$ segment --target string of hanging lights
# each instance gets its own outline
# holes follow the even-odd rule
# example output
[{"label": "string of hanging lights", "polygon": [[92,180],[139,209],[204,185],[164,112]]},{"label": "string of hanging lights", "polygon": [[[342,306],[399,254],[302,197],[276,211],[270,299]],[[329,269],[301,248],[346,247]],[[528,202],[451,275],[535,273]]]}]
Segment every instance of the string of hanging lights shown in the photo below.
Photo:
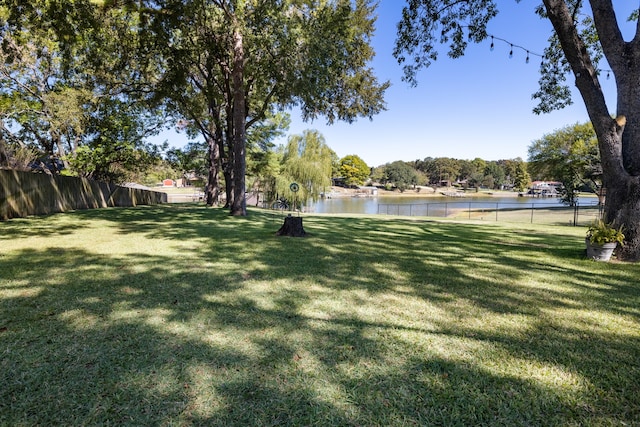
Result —
[{"label": "string of hanging lights", "polygon": [[[532,56],[540,58],[541,62],[541,67],[544,63],[545,55],[537,53],[528,49],[527,48],[513,43],[505,39],[498,37],[494,35],[489,35],[491,39],[490,50],[493,52],[495,49],[495,42],[499,41],[509,45],[510,48],[508,56],[511,59],[514,55],[514,49],[519,49],[526,53],[525,63],[529,64]],[[612,71],[607,69],[603,70],[601,69],[597,71],[606,72],[606,79],[609,80],[611,75]]]}]

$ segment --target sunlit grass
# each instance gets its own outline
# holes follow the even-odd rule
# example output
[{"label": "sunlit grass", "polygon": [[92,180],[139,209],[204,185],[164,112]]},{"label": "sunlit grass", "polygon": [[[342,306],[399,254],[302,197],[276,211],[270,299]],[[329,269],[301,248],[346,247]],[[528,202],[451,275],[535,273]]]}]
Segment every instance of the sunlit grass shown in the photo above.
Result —
[{"label": "sunlit grass", "polygon": [[580,207],[577,211],[570,207],[564,206],[549,208],[530,207],[520,206],[516,208],[505,208],[501,209],[491,208],[479,209],[471,207],[466,209],[454,209],[448,218],[459,219],[478,220],[487,222],[520,223],[526,224],[527,223],[543,225],[558,225],[569,226],[576,224],[583,226],[587,226],[592,223],[595,219],[600,217],[600,212],[598,206],[586,206]]},{"label": "sunlit grass", "polygon": [[252,210],[248,218],[231,218],[222,210],[184,205],[79,212],[0,223],[0,425],[631,425],[640,424],[640,300],[639,265],[593,262],[583,258],[585,228],[405,219],[382,217],[304,216],[304,226],[310,237],[300,239],[275,237],[282,215]]}]

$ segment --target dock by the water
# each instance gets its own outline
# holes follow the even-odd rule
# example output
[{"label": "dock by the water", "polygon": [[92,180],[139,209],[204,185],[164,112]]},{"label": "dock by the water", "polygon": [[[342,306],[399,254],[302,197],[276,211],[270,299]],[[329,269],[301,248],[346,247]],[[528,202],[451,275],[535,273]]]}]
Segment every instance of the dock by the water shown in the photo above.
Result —
[{"label": "dock by the water", "polygon": [[439,192],[443,195],[449,197],[456,197],[460,198],[462,197],[466,197],[466,195],[464,192],[454,191],[448,191],[446,192]]}]

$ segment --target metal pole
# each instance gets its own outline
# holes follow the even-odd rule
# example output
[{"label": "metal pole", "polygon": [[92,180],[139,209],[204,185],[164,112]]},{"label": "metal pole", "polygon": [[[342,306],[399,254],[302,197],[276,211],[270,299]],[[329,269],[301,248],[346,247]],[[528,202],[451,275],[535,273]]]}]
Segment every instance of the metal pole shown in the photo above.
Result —
[{"label": "metal pole", "polygon": [[496,206],[496,222],[498,222],[498,216],[499,204],[497,201]]},{"label": "metal pole", "polygon": [[533,224],[534,208],[534,203],[532,203],[531,206],[531,223]]}]

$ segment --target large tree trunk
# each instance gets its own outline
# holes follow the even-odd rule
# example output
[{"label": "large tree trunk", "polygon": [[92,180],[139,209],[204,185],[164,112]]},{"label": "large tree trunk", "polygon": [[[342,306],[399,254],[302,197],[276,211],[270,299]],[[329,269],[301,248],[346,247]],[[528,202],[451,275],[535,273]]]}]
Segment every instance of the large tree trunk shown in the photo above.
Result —
[{"label": "large tree trunk", "polygon": [[245,59],[244,54],[243,37],[241,32],[237,27],[234,31],[234,62],[232,75],[233,85],[233,124],[234,128],[232,146],[233,144],[233,200],[231,203],[231,215],[236,216],[246,216],[245,176],[246,160],[245,156],[246,134],[246,112],[244,82],[244,63]]},{"label": "large tree trunk", "polygon": [[233,191],[233,174],[232,165],[230,161],[226,161],[223,167],[223,172],[225,179],[225,192],[226,198],[224,208],[230,208],[233,201],[234,196]]},{"label": "large tree trunk", "polygon": [[[227,118],[226,120],[225,137],[226,145],[221,148],[225,150],[226,155],[224,158],[225,160],[223,164],[223,171],[225,179],[225,188],[226,200],[224,208],[230,208],[234,199],[234,181],[233,177],[234,153],[233,145],[234,137],[233,114],[232,101],[229,101],[226,113]],[[230,94],[229,99],[233,99],[232,94]]]},{"label": "large tree trunk", "polygon": [[219,203],[219,196],[220,192],[219,185],[220,152],[218,142],[210,137],[208,140],[208,182],[206,188],[206,204],[209,206],[213,206]]},{"label": "large tree trunk", "polygon": [[[628,133],[628,128],[625,129],[625,116],[619,116],[615,121],[607,117],[602,117],[598,120],[592,120],[596,132],[598,136],[603,173],[603,185],[605,192],[605,199],[604,220],[609,223],[613,223],[616,227],[622,227],[625,235],[625,243],[617,252],[618,259],[633,261],[640,261],[640,177],[632,175],[628,169],[624,167],[624,157],[622,148],[623,132]],[[640,112],[640,107],[633,110]],[[634,120],[640,122],[640,118]],[[636,144],[640,143],[636,138]]]},{"label": "large tree trunk", "polygon": [[9,164],[7,150],[7,145],[5,141],[1,136],[0,139],[0,167],[3,166],[8,166]]},{"label": "large tree trunk", "polygon": [[603,175],[603,185],[606,191],[605,212],[605,221],[624,228],[625,244],[618,252],[619,258],[632,261],[640,261],[640,176],[640,92],[640,33],[630,42],[623,41],[610,0],[590,0],[597,32],[605,55],[615,77],[618,91],[617,116],[614,120],[607,107],[598,78],[598,72],[592,63],[585,45],[579,36],[573,21],[572,13],[564,0],[543,0],[549,18],[558,36],[565,56],[571,67],[576,78],[576,85],[583,99],[598,139]]},{"label": "large tree trunk", "polygon": [[622,226],[625,237],[625,244],[616,252],[619,259],[631,261],[640,261],[640,179],[636,176],[628,176],[627,179],[616,182],[609,182],[606,189],[605,218],[607,222],[612,222],[618,226]]}]

